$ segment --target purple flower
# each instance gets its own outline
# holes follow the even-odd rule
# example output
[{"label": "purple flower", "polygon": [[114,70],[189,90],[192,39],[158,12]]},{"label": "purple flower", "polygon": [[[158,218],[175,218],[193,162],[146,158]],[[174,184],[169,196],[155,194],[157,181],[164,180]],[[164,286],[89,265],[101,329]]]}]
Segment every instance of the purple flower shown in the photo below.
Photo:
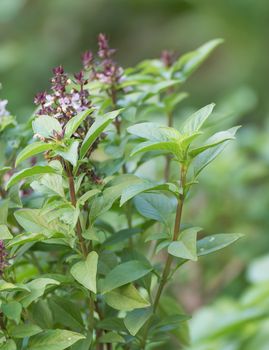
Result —
[{"label": "purple flower", "polygon": [[89,69],[91,66],[93,62],[93,53],[91,51],[87,51],[83,53],[82,58],[82,62],[83,66],[85,69]]},{"label": "purple flower", "polygon": [[171,67],[176,60],[177,56],[175,52],[173,51],[164,50],[161,54],[161,61],[163,62],[164,66],[168,68]]},{"label": "purple flower", "polygon": [[105,58],[109,58],[114,54],[116,50],[115,49],[111,49],[109,46],[107,36],[106,38],[105,34],[100,33],[98,37],[98,44],[99,48],[98,52],[98,56],[103,59]]}]

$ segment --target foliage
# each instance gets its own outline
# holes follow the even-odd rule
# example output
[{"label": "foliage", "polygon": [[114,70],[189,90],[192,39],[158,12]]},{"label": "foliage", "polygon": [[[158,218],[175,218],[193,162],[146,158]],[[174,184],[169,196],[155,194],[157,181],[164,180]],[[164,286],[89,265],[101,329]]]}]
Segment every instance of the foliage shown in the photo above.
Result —
[{"label": "foliage", "polygon": [[[182,222],[183,209],[201,173],[235,137],[238,126],[222,131],[212,131],[207,122],[213,112],[214,104],[209,104],[189,116],[178,128],[174,128],[173,114],[178,105],[187,95],[180,87],[222,41],[214,40],[179,58],[166,51],[157,59],[143,61],[133,68],[124,70],[113,60],[114,50],[109,47],[106,35],[100,34],[98,39],[99,49],[96,57],[88,50],[83,56],[83,71],[69,76],[60,65],[53,70],[51,91],[37,94],[35,100],[37,109],[26,125],[19,126],[5,109],[1,118],[3,139],[16,134],[16,144],[11,151],[8,143],[2,168],[0,232],[1,244],[0,288],[1,306],[1,340],[3,349],[59,350],[64,349],[152,349],[168,343],[174,338],[178,348],[189,344],[187,321],[188,317],[175,299],[164,295],[164,289],[177,270],[188,262],[226,247],[242,236],[237,233],[206,235],[202,228]],[[161,180],[139,176],[139,170],[153,160],[157,163],[165,159]],[[149,111],[165,114],[168,125],[143,120]],[[159,259],[162,253],[165,257],[163,262]]]}]

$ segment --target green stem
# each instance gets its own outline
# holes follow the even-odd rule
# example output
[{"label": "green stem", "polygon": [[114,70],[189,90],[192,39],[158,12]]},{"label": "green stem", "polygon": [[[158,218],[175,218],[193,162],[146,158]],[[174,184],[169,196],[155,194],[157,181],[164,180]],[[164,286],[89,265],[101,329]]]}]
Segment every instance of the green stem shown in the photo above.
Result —
[{"label": "green stem", "polygon": [[[155,297],[153,304],[153,314],[155,314],[158,307],[161,296],[164,289],[169,278],[172,262],[173,264],[173,257],[168,254],[165,263],[163,271],[157,291]],[[182,216],[184,201],[184,193],[179,196],[178,201],[176,212],[176,216],[175,220],[173,236],[173,241],[177,241],[180,234],[180,228]],[[148,334],[151,323],[149,320],[146,326],[144,336],[141,345],[142,349],[145,349]],[[180,177],[181,179],[181,185],[184,191],[185,184],[186,180],[186,169],[182,164]]]}]

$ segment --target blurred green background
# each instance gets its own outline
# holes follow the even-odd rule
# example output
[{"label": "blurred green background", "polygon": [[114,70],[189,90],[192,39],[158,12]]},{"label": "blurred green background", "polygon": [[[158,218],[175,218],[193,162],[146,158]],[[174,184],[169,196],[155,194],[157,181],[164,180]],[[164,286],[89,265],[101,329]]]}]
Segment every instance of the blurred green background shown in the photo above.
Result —
[{"label": "blurred green background", "polygon": [[[109,36],[112,47],[117,47],[117,60],[124,68],[133,65],[146,58],[158,57],[163,49],[172,49],[180,54],[193,49],[213,38],[224,38],[225,42],[186,84],[183,88],[191,94],[183,105],[183,109],[198,108],[211,102],[217,102],[218,110],[228,116],[226,125],[242,124],[238,139],[201,177],[202,186],[194,192],[192,204],[187,207],[186,219],[199,226],[205,227],[208,233],[231,232],[245,232],[246,237],[230,249],[201,260],[199,265],[189,267],[180,274],[186,286],[174,290],[188,311],[201,310],[196,313],[192,322],[192,328],[195,350],[254,350],[268,350],[269,325],[267,321],[269,313],[268,297],[269,291],[269,258],[262,257],[269,253],[269,118],[269,47],[268,43],[269,23],[269,0],[52,0],[0,0],[0,80],[3,86],[0,96],[9,100],[9,109],[21,120],[26,120],[33,110],[33,98],[36,92],[48,88],[52,67],[63,64],[67,71],[78,71],[80,67],[80,54],[88,48],[96,50],[96,38],[99,32],[104,32]],[[199,309],[204,305],[209,305],[209,309]],[[205,347],[201,347],[201,343],[205,342]]]}]

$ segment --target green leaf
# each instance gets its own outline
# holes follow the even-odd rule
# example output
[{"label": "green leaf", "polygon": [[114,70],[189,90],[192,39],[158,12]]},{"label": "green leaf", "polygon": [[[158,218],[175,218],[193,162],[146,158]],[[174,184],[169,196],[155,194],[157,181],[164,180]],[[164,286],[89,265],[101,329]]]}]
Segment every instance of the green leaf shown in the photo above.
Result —
[{"label": "green leaf", "polygon": [[130,311],[135,309],[144,308],[150,306],[150,304],[147,300],[143,298],[135,287],[131,284],[127,284],[119,288],[114,289],[105,294],[105,300],[108,305],[113,308],[117,310],[124,311]]},{"label": "green leaf", "polygon": [[16,167],[23,161],[35,155],[46,151],[51,150],[55,147],[55,144],[49,143],[40,142],[36,142],[26,146],[17,156],[15,165]]},{"label": "green leaf", "polygon": [[[192,164],[193,164],[194,174],[196,178],[202,170],[208,165],[223,151],[230,141],[231,140],[228,140],[207,149],[196,156]],[[235,135],[239,127],[236,127],[229,129],[229,131],[233,137]]]},{"label": "green leaf", "polygon": [[235,139],[235,134],[239,127],[235,127],[224,131],[218,132],[216,133],[207,140],[203,146],[193,149],[189,152],[189,155],[194,158],[195,157],[199,154],[210,148],[211,148],[226,141]]},{"label": "green leaf", "polygon": [[137,280],[146,275],[152,270],[152,267],[146,265],[139,261],[133,260],[134,261],[129,261],[121,264],[112,269],[106,276],[103,283],[102,293],[106,293],[114,289],[134,281]]},{"label": "green leaf", "polygon": [[127,239],[128,239],[134,235],[135,235],[141,232],[141,229],[137,228],[133,228],[131,229],[125,229],[121,230],[116,233],[114,233],[107,239],[103,243],[104,246],[109,246],[114,245],[118,243],[122,242]]},{"label": "green leaf", "polygon": [[45,174],[38,180],[31,183],[31,187],[37,192],[40,192],[46,194],[50,194],[54,195],[56,194],[62,197],[64,197],[63,178],[61,175],[55,174]]},{"label": "green leaf", "polygon": [[44,238],[46,238],[47,237],[40,233],[25,233],[14,236],[7,244],[7,248],[10,248],[15,246],[20,245],[20,246],[30,242],[36,242],[44,240]]},{"label": "green leaf", "polygon": [[70,162],[74,167],[77,165],[78,157],[78,153],[79,141],[75,140],[76,141],[72,141],[72,143],[64,149],[57,150],[55,153],[59,155],[64,159]]},{"label": "green leaf", "polygon": [[178,240],[173,242],[169,244],[168,249],[168,253],[176,257],[189,260],[197,261],[196,243],[197,237],[197,233],[202,229],[198,227],[193,227],[182,231]]},{"label": "green leaf", "polygon": [[116,343],[116,344],[120,343],[124,343],[125,341],[123,337],[118,334],[114,332],[108,332],[101,336],[99,340],[100,343]]},{"label": "green leaf", "polygon": [[137,309],[127,313],[127,315],[124,319],[124,323],[126,327],[132,336],[135,336],[142,327],[151,316],[152,314],[152,309],[150,308],[146,308],[142,309]]},{"label": "green leaf", "polygon": [[6,225],[0,225],[0,240],[10,239],[14,238],[13,237],[8,228]]},{"label": "green leaf", "polygon": [[148,140],[154,142],[161,142],[172,141],[180,139],[181,135],[176,129],[169,127],[150,122],[144,122],[146,123],[142,123],[136,124],[128,128],[127,130],[129,133]]},{"label": "green leaf", "polygon": [[21,338],[30,337],[39,333],[42,332],[42,329],[36,325],[30,324],[22,324],[12,328],[9,332],[10,336],[14,338]]},{"label": "green leaf", "polygon": [[178,143],[172,141],[158,142],[147,141],[141,143],[135,147],[132,151],[130,155],[131,156],[137,155],[137,154],[142,152],[157,151],[163,151],[173,153],[178,159],[180,155],[180,147]]},{"label": "green leaf", "polygon": [[220,233],[222,234],[217,234],[208,236],[202,239],[197,241],[197,255],[199,256],[206,255],[224,248],[235,242],[244,236],[243,234],[236,233],[232,233],[228,234]]},{"label": "green leaf", "polygon": [[98,255],[96,252],[92,251],[88,255],[85,261],[81,261],[72,266],[71,271],[70,271],[72,275],[78,282],[91,291],[95,293],[96,293],[96,275],[97,271]]},{"label": "green leaf", "polygon": [[1,306],[2,311],[6,317],[10,319],[15,321],[18,324],[20,321],[21,314],[22,310],[22,308],[21,304],[16,301],[11,301],[11,302],[4,304],[4,302]]},{"label": "green leaf", "polygon": [[9,282],[3,281],[5,280],[0,280],[0,292],[17,291],[26,291],[30,292],[30,290],[26,285],[15,283],[17,284],[14,284]]},{"label": "green leaf", "polygon": [[81,124],[88,116],[93,110],[94,109],[88,109],[88,110],[80,112],[75,116],[71,118],[68,122],[65,127],[65,136],[66,138],[70,138],[78,128]]},{"label": "green leaf", "polygon": [[84,193],[77,201],[78,205],[79,205],[83,206],[89,199],[98,194],[101,192],[99,189],[93,189],[91,190],[90,190]]},{"label": "green leaf", "polygon": [[182,130],[183,134],[191,135],[199,131],[207,119],[211,114],[215,105],[215,104],[212,103],[200,109],[190,116],[186,121],[183,126]]},{"label": "green leaf", "polygon": [[120,110],[116,110],[108,113],[103,116],[98,116],[95,121],[90,128],[86,135],[81,147],[80,152],[80,157],[82,158],[84,157],[91,146],[95,141],[98,137],[112,121],[114,119],[119,115],[122,110],[121,108]]},{"label": "green leaf", "polygon": [[20,296],[18,300],[23,306],[24,307],[28,307],[32,302],[36,300],[43,295],[47,287],[53,285],[57,285],[61,284],[57,281],[53,279],[47,278],[38,278],[26,284],[26,286],[30,291],[30,293],[24,293]]},{"label": "green leaf", "polygon": [[61,134],[62,132],[62,128],[60,124],[56,118],[50,116],[44,115],[37,117],[32,123],[32,125],[34,133],[42,136],[46,138],[49,138],[53,136],[54,131]]},{"label": "green leaf", "polygon": [[154,191],[159,190],[168,191],[174,194],[178,195],[179,193],[177,186],[171,183],[158,184],[153,182],[141,179],[141,181],[142,182],[131,185],[125,189],[122,193],[120,204],[121,207],[125,202],[126,202],[137,195],[143,192],[150,191]]},{"label": "green leaf", "polygon": [[9,206],[9,200],[7,199],[3,199],[5,200],[0,200],[0,224],[2,225],[6,225],[7,223],[8,212]]},{"label": "green leaf", "polygon": [[56,170],[53,168],[49,166],[37,166],[39,165],[28,168],[27,168],[17,173],[16,173],[11,177],[6,185],[6,189],[8,189],[15,184],[26,178],[38,175],[49,173],[56,173]]},{"label": "green leaf", "polygon": [[194,51],[188,53],[179,58],[179,60],[174,64],[173,69],[175,72],[180,71],[180,72],[183,76],[185,79],[191,75],[206,59],[215,48],[220,45],[223,41],[222,39],[215,39],[206,43]]},{"label": "green leaf", "polygon": [[9,339],[11,340],[7,340],[7,342],[6,342],[2,345],[1,346],[1,350],[17,350],[17,348],[16,344],[13,340]]},{"label": "green leaf", "polygon": [[78,341],[85,338],[85,336],[81,334],[66,330],[58,329],[53,330],[48,330],[41,333],[31,338],[29,343],[28,350],[63,350],[69,347]]},{"label": "green leaf", "polygon": [[84,326],[83,325],[83,321],[77,304],[74,303],[67,299],[62,298],[54,296],[54,297],[50,298],[49,300],[49,304],[51,308],[53,314],[54,322],[59,323],[64,326],[72,329],[79,330],[83,330]]},{"label": "green leaf", "polygon": [[163,223],[168,226],[169,221],[169,217],[175,212],[176,203],[167,196],[163,194],[155,193],[144,193],[135,197],[134,201],[137,211],[143,216]]}]

